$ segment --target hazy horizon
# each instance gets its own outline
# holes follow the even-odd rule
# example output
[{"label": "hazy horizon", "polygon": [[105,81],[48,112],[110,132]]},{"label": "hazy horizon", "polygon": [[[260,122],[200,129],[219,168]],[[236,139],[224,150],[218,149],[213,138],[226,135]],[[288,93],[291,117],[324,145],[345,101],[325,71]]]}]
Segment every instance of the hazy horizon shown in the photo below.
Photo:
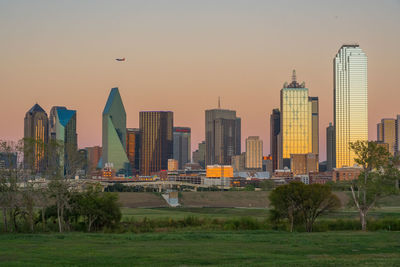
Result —
[{"label": "hazy horizon", "polygon": [[[242,152],[246,136],[260,136],[264,144],[264,154],[269,154],[269,117],[273,108],[279,108],[279,92],[285,82],[291,80],[292,70],[296,69],[298,81],[305,83],[310,95],[319,97],[320,147],[320,160],[325,160],[326,126],[333,121],[333,58],[344,43],[358,43],[368,57],[369,127],[369,139],[376,140],[376,124],[384,117],[394,118],[400,111],[397,105],[400,94],[398,78],[400,57],[399,11],[400,0],[377,1],[223,1],[70,1],[66,2],[44,1],[0,1],[0,49],[2,56],[0,62],[0,111],[1,139],[16,140],[23,137],[23,120],[26,112],[37,102],[49,113],[52,106],[63,106],[77,110],[77,127],[79,148],[101,144],[101,126],[102,112],[111,88],[118,87],[127,113],[127,128],[139,127],[139,111],[158,110],[170,110],[174,112],[174,126],[192,127],[192,151],[204,137],[204,110],[217,107],[219,95],[222,108],[233,109],[242,120]],[[115,58],[124,58],[127,62],[117,62]]]}]

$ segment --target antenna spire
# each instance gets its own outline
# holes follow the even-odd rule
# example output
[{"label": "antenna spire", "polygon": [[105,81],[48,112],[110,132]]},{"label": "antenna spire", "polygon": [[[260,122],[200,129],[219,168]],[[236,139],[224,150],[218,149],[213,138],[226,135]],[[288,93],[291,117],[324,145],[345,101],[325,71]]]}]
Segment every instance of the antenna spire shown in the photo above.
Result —
[{"label": "antenna spire", "polygon": [[220,102],[220,95],[218,98],[218,109],[222,108],[221,107]]},{"label": "antenna spire", "polygon": [[297,78],[296,77],[296,70],[293,70],[292,78],[292,82],[296,82]]}]

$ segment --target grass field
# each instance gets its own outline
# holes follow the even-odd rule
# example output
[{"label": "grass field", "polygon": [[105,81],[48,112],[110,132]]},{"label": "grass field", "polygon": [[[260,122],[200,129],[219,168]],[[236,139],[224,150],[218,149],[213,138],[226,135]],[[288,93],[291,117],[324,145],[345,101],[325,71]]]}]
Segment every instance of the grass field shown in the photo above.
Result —
[{"label": "grass field", "polygon": [[68,234],[0,235],[0,265],[7,266],[47,266],[51,265],[98,266],[122,265],[129,266],[175,266],[198,265],[237,265],[259,266],[263,265],[300,266],[400,266],[400,232],[375,232],[371,233],[351,232],[305,233],[271,232],[266,231],[216,232],[181,232],[137,234],[94,234],[72,233]]}]

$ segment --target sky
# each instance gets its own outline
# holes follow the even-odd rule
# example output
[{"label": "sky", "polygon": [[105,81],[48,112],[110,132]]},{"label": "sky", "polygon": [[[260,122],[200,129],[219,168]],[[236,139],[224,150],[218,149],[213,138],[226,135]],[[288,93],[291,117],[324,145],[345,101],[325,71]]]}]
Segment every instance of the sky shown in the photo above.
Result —
[{"label": "sky", "polygon": [[[38,1],[0,0],[0,140],[17,140],[23,137],[23,122],[25,113],[37,102],[49,113],[52,106],[61,105],[77,110],[78,147],[101,145],[101,128],[102,112],[111,88],[119,87],[127,115],[127,127],[139,127],[139,111],[158,110],[170,110],[174,112],[174,125],[192,127],[192,150],[204,139],[204,110],[217,107],[219,95],[222,108],[234,109],[242,120],[242,151],[246,136],[260,136],[264,143],[264,154],[269,154],[269,117],[273,108],[279,107],[279,93],[285,81],[290,81],[292,70],[296,69],[298,81],[305,82],[311,96],[318,96],[320,103],[320,159],[325,160],[326,127],[333,119],[333,59],[342,44],[358,43],[368,57],[369,139],[376,140],[376,124],[382,119],[400,114],[400,64],[400,0],[361,1],[310,1],[254,1],[248,0],[150,1],[88,1]],[[126,62],[114,61],[125,56]]]}]

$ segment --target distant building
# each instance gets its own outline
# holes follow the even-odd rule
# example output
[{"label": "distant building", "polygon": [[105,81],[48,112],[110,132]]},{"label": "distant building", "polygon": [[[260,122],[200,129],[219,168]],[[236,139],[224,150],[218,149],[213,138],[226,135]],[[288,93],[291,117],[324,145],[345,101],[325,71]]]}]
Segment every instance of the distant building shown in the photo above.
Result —
[{"label": "distant building", "polygon": [[263,145],[262,139],[261,141],[258,136],[251,136],[246,139],[245,169],[263,170],[262,169]]},{"label": "distant building", "polygon": [[209,178],[214,178],[229,177],[233,177],[233,170],[232,166],[226,165],[208,165],[206,169],[206,177]]},{"label": "distant building", "polygon": [[240,171],[244,171],[245,169],[245,165],[246,153],[241,153],[243,154],[239,155],[232,156],[232,166],[234,171],[236,172]]},{"label": "distant building", "polygon": [[329,125],[326,130],[326,143],[327,163],[327,171],[332,171],[332,169],[336,167],[336,155],[335,150],[336,146],[335,137],[335,129],[331,122]]},{"label": "distant building", "polygon": [[129,167],[129,161],[126,152],[126,112],[118,88],[112,88],[103,112],[102,119],[102,167],[104,167],[106,163],[111,163],[117,173],[126,173]]},{"label": "distant building", "polygon": [[343,167],[341,168],[334,168],[332,174],[332,181],[336,182],[339,181],[348,181],[353,180],[358,178],[362,170],[361,167]]},{"label": "distant building", "polygon": [[281,114],[279,110],[280,109],[273,109],[272,113],[270,117],[270,153],[272,157],[272,168],[273,172],[274,170],[283,168],[282,155],[282,137],[280,128],[281,122]]},{"label": "distant building", "polygon": [[16,169],[17,167],[17,153],[7,152],[0,152],[0,169]]},{"label": "distant building", "polygon": [[101,161],[99,165],[99,163],[102,153],[102,148],[99,146],[96,146],[92,147],[88,147],[84,148],[87,150],[87,158],[88,164],[87,171],[90,176],[95,172],[97,168],[101,169]]},{"label": "distant building", "polygon": [[318,159],[318,155],[310,153],[306,153],[308,154],[291,154],[291,170],[294,175],[299,175],[308,174],[311,172],[318,172],[319,163]]},{"label": "distant building", "polygon": [[189,162],[191,162],[191,128],[187,127],[174,127],[173,130],[173,158],[178,161],[178,169],[182,169],[185,164]]},{"label": "distant building", "polygon": [[389,150],[388,150],[393,156],[395,153],[397,148],[396,143],[396,139],[397,135],[396,130],[396,119],[390,119],[386,118],[381,120],[381,122],[377,124],[377,141],[379,141],[388,144]]},{"label": "distant building", "polygon": [[51,141],[56,141],[62,145],[59,155],[55,155],[51,152],[51,158],[49,159],[49,163],[58,165],[66,176],[75,176],[76,170],[80,169],[81,163],[77,153],[77,146],[76,115],[76,110],[70,110],[65,107],[59,106],[53,106],[50,112],[50,119],[49,136]]},{"label": "distant building", "polygon": [[35,172],[44,172],[47,167],[47,156],[45,152],[45,148],[48,143],[48,130],[49,122],[47,114],[38,104],[36,104],[26,113],[24,121],[24,167],[31,170]]},{"label": "distant building", "polygon": [[173,112],[169,111],[149,111],[145,112],[141,111],[139,115],[139,126],[141,134],[141,141],[140,174],[147,176],[159,171],[168,169],[168,159],[173,159]]},{"label": "distant building", "polygon": [[206,165],[211,165],[216,164],[227,165],[231,164],[231,157],[235,155],[240,155],[241,149],[240,145],[241,135],[241,122],[240,118],[236,117],[236,111],[217,108],[219,109],[205,110],[205,120],[206,154]]},{"label": "distant building", "polygon": [[205,141],[202,141],[202,142],[198,144],[198,148],[197,150],[193,152],[193,156],[192,158],[194,163],[197,163],[205,169],[205,154],[206,146]]},{"label": "distant building", "polygon": [[273,172],[273,160],[272,156],[263,156],[262,165],[263,167],[262,168],[265,173],[265,171],[268,172],[270,174],[274,173]]},{"label": "distant building", "polygon": [[140,154],[141,140],[140,129],[136,128],[127,128],[127,139],[126,146],[127,144],[126,150],[128,158],[130,164],[128,174],[131,175],[136,174],[139,172],[140,166]]},{"label": "distant building", "polygon": [[168,159],[168,171],[175,171],[179,169],[180,169],[179,166],[178,160],[172,159]]}]

